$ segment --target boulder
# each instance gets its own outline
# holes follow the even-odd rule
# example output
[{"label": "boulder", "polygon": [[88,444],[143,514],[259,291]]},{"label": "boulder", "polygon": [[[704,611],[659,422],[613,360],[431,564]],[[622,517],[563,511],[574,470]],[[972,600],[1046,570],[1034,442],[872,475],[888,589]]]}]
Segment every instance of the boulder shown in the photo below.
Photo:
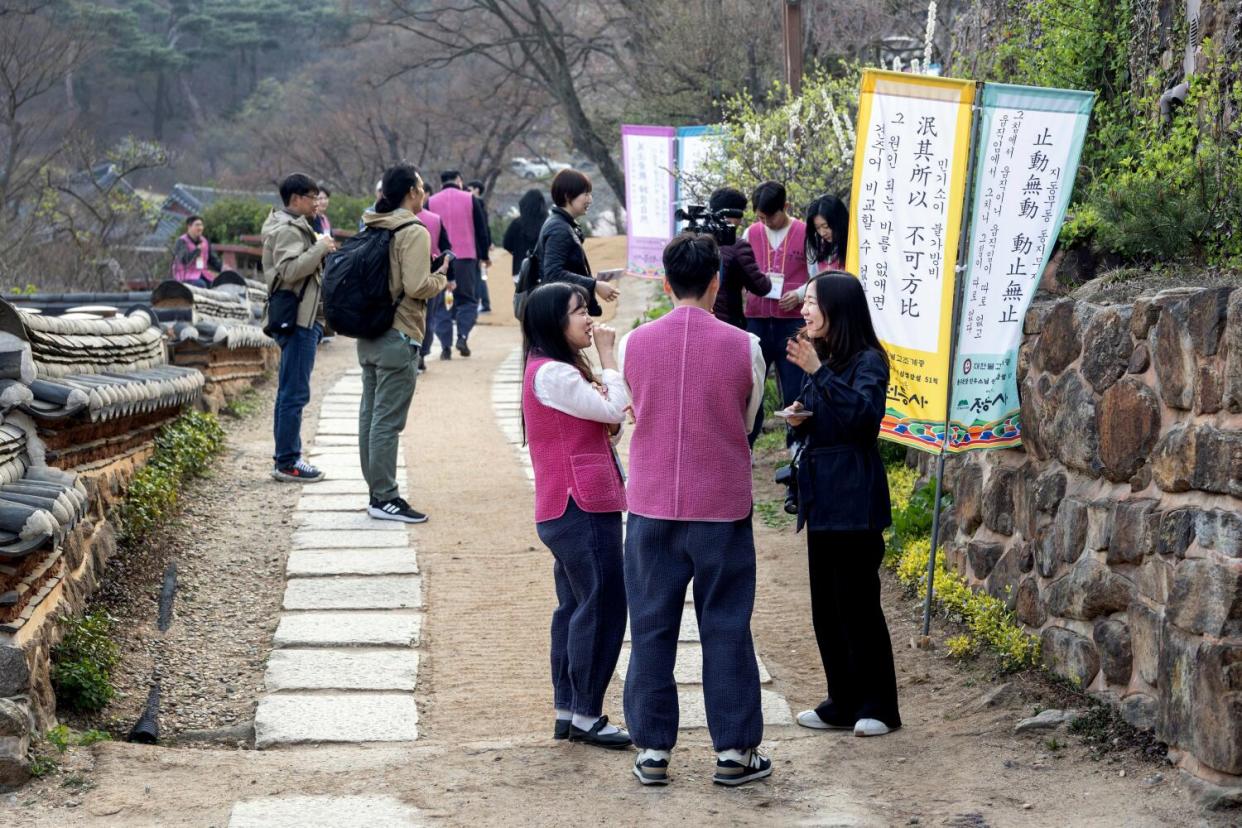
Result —
[{"label": "boulder", "polygon": [[1067,485],[1067,479],[1063,472],[1053,469],[1043,473],[1035,482],[1035,498],[1037,509],[1048,514],[1054,513],[1065,496]]},{"label": "boulder", "polygon": [[1178,628],[1190,633],[1222,637],[1242,636],[1242,561],[1223,562],[1207,559],[1195,559],[1182,561],[1177,568],[1166,611],[1166,619]]},{"label": "boulder", "polygon": [[29,669],[25,652],[20,648],[7,645],[0,645],[0,697],[6,697],[22,695],[28,692],[30,677]]},{"label": "boulder", "polygon": [[1232,413],[1242,413],[1242,290],[1235,290],[1230,298],[1227,315],[1227,325],[1225,335],[1225,348],[1227,352],[1223,404]]},{"label": "boulder", "polygon": [[1193,753],[1201,762],[1223,773],[1237,775],[1242,774],[1242,644],[1205,643],[1199,651],[1193,694]]},{"label": "boulder", "polygon": [[1016,734],[1057,730],[1063,726],[1070,724],[1080,716],[1080,711],[1073,709],[1068,710],[1054,709],[1047,709],[1034,716],[1021,719],[1015,726],[1014,730]]},{"label": "boulder", "polygon": [[954,510],[959,528],[966,536],[972,536],[982,521],[982,500],[983,496],[981,467],[974,462],[962,466],[957,476],[954,504]]},{"label": "boulder", "polygon": [[1154,540],[1154,551],[1163,556],[1175,556],[1181,559],[1195,537],[1195,524],[1197,510],[1191,507],[1185,507],[1161,513]]},{"label": "boulder", "polygon": [[1109,564],[1130,563],[1137,563],[1154,549],[1160,516],[1155,510],[1159,501],[1145,499],[1118,502],[1114,514],[1113,529],[1106,559]]},{"label": "boulder", "polygon": [[1146,342],[1140,342],[1133,350],[1127,364],[1127,373],[1134,374],[1142,374],[1146,372],[1150,365],[1150,352],[1149,347]]},{"label": "boulder", "polygon": [[1095,647],[1090,640],[1068,629],[1054,626],[1045,629],[1041,636],[1041,646],[1043,663],[1049,670],[1067,679],[1077,687],[1085,689],[1091,684],[1100,669],[1100,659]]},{"label": "boulder", "polygon": [[1188,332],[1196,353],[1202,356],[1215,356],[1226,327],[1228,305],[1233,288],[1227,287],[1217,287],[1202,290],[1189,298],[1188,305]]},{"label": "boulder", "polygon": [[1214,360],[1208,363],[1200,365],[1197,370],[1193,404],[1195,413],[1207,415],[1214,414],[1220,411],[1223,405],[1225,378],[1220,360]]},{"label": "boulder", "polygon": [[1196,439],[1197,433],[1194,427],[1183,424],[1178,424],[1168,430],[1158,441],[1152,453],[1151,462],[1154,480],[1159,488],[1167,492],[1179,493],[1189,491],[1192,487],[1195,465]]},{"label": "boulder", "polygon": [[1045,593],[1049,615],[1085,621],[1089,621],[1124,610],[1128,607],[1136,592],[1134,584],[1094,558],[1083,557],[1069,573],[1050,585]]},{"label": "boulder", "polygon": [[1016,593],[1016,598],[1014,610],[1016,618],[1026,626],[1037,629],[1042,627],[1047,619],[1047,613],[1039,593],[1038,585],[1035,578],[1026,578],[1020,583]]},{"label": "boulder", "polygon": [[1225,555],[1235,558],[1242,558],[1242,512],[1222,510],[1194,512],[1194,532],[1198,544],[1206,549],[1213,549]]},{"label": "boulder", "polygon": [[1062,502],[1053,521],[1051,534],[1058,559],[1066,563],[1073,563],[1080,557],[1084,549],[1088,525],[1088,504],[1076,499],[1070,498]]},{"label": "boulder", "polygon": [[1130,605],[1126,616],[1131,637],[1131,647],[1135,670],[1142,681],[1153,688],[1159,685],[1159,663],[1161,648],[1163,618],[1159,611],[1151,608],[1141,602],[1135,602]]},{"label": "boulder", "polygon": [[1097,393],[1103,393],[1119,378],[1125,373],[1133,352],[1133,344],[1129,332],[1131,308],[1123,306],[1115,306],[1106,308],[1094,316],[1087,325],[1083,335],[1081,374]]},{"label": "boulder", "polygon": [[1110,546],[1115,509],[1115,503],[1109,499],[1091,502],[1088,508],[1088,520],[1085,544],[1087,549],[1092,551],[1105,550]]},{"label": "boulder", "polygon": [[1193,488],[1209,492],[1242,497],[1242,429],[1227,429],[1201,424],[1196,430],[1195,441],[1196,445],[1195,460],[1191,483]]},{"label": "boulder", "polygon": [[1057,547],[1054,541],[1054,531],[1049,527],[1038,532],[1034,544],[1034,565],[1038,574],[1046,578],[1054,577],[1061,563],[1057,553]]},{"label": "boulder", "polygon": [[1041,333],[1046,319],[1053,308],[1055,303],[1043,301],[1033,301],[1024,317],[1024,324],[1023,331],[1024,335],[1035,335]]},{"label": "boulder", "polygon": [[1157,699],[1149,695],[1141,693],[1137,693],[1126,697],[1121,701],[1120,712],[1121,718],[1137,730],[1150,731],[1155,729],[1159,714],[1159,707]]},{"label": "boulder", "polygon": [[984,525],[1001,535],[1012,535],[1014,531],[1014,491],[1017,474],[1015,469],[1003,467],[992,468],[982,495],[982,517]]},{"label": "boulder", "polygon": [[986,577],[985,588],[989,595],[1005,602],[1009,610],[1015,607],[1018,582],[1022,574],[1022,560],[1026,553],[1024,544],[1014,544],[995,561],[990,572]]},{"label": "boulder", "polygon": [[1099,453],[1105,475],[1115,483],[1127,480],[1136,473],[1147,459],[1160,434],[1161,424],[1161,407],[1156,395],[1142,382],[1132,377],[1125,377],[1107,389],[1097,409],[1097,426],[1099,437]]},{"label": "boulder", "polygon": [[1160,712],[1156,731],[1158,738],[1171,746],[1186,749],[1191,747],[1193,736],[1193,697],[1194,680],[1202,638],[1182,632],[1172,625],[1166,617],[1161,630],[1158,695]]},{"label": "boulder", "polygon": [[1004,552],[1004,547],[998,543],[979,541],[971,541],[967,546],[966,550],[971,569],[975,577],[981,580],[987,578]]},{"label": "boulder", "polygon": [[1107,683],[1117,685],[1129,685],[1133,663],[1130,632],[1128,626],[1122,621],[1114,619],[1098,621],[1094,627],[1092,636],[1100,658],[1101,669]]},{"label": "boulder", "polygon": [[1137,569],[1133,575],[1139,594],[1147,598],[1157,605],[1164,605],[1167,601],[1172,588],[1174,573],[1174,567],[1169,559],[1158,556],[1149,556]]},{"label": "boulder", "polygon": [[1192,404],[1195,367],[1193,348],[1187,329],[1188,308],[1185,300],[1168,302],[1161,310],[1159,318],[1151,334],[1152,359],[1161,396],[1167,406],[1182,410],[1189,410]]},{"label": "boulder", "polygon": [[1066,371],[1058,380],[1047,399],[1051,416],[1046,431],[1049,436],[1055,436],[1055,440],[1049,439],[1049,448],[1062,463],[1070,468],[1093,477],[1098,476],[1103,468],[1099,456],[1099,434],[1096,415],[1096,397],[1075,371]]},{"label": "boulder", "polygon": [[1159,319],[1160,307],[1154,303],[1150,297],[1140,297],[1134,301],[1131,307],[1130,328],[1130,334],[1136,340],[1143,340],[1147,338],[1149,332]]},{"label": "boulder", "polygon": [[1080,354],[1082,347],[1079,323],[1075,311],[1077,303],[1071,299],[1063,299],[1055,303],[1044,318],[1041,332],[1036,344],[1036,363],[1041,370],[1054,374],[1058,374],[1067,368]]},{"label": "boulder", "polygon": [[1041,461],[1048,460],[1049,454],[1043,443],[1043,418],[1048,416],[1049,410],[1043,399],[1043,387],[1046,383],[1046,376],[1041,376],[1038,381],[1030,374],[1019,381],[1020,414],[1023,444],[1031,456]]}]

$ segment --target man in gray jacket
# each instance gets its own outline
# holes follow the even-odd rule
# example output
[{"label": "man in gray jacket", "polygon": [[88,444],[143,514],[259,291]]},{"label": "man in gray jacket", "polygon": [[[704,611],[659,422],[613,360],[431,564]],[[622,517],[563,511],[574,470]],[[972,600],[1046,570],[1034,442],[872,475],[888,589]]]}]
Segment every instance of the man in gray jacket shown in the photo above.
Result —
[{"label": "man in gray jacket", "polygon": [[324,474],[303,459],[300,432],[303,409],[310,399],[310,383],[317,347],[323,332],[321,293],[323,261],[327,254],[336,250],[336,244],[329,236],[316,234],[308,221],[315,212],[319,188],[308,175],[296,173],[284,178],[279,187],[284,207],[273,211],[264,222],[262,263],[264,278],[270,294],[277,290],[290,290],[299,296],[296,326],[290,334],[277,334],[275,338],[281,350],[278,384],[274,413],[274,435],[275,445],[273,477],[278,480],[293,482],[317,482]]}]

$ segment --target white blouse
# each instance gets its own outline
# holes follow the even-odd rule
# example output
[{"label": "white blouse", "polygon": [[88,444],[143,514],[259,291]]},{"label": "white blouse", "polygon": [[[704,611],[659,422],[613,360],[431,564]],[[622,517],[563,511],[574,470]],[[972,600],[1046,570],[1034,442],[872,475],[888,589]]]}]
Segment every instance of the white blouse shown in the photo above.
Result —
[{"label": "white blouse", "polygon": [[534,391],[537,399],[544,405],[574,417],[609,424],[622,424],[625,418],[625,409],[630,403],[628,389],[621,374],[614,369],[603,369],[601,379],[607,391],[606,395],[586,380],[574,365],[558,361],[550,361],[539,367],[534,379]]}]

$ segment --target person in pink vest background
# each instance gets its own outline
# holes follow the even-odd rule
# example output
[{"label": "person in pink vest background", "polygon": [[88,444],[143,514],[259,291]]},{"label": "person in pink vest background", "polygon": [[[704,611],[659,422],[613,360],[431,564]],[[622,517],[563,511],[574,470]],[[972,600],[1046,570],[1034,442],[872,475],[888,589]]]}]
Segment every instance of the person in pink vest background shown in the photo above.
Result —
[{"label": "person in pink vest background", "polygon": [[[619,434],[629,400],[614,354],[615,334],[611,328],[593,325],[587,311],[589,297],[583,288],[563,282],[540,286],[529,294],[522,321],[525,361],[522,401],[523,421],[535,477],[535,517],[538,536],[551,552],[558,605],[551,622],[551,667],[555,713],[554,737],[617,750],[631,745],[630,737],[602,715],[603,699],[618,659],[625,630],[626,597],[622,563],[622,514],[627,505],[621,473],[610,439]],[[603,369],[596,378],[584,354],[593,338]]]},{"label": "person in pink vest background", "polygon": [[[458,170],[448,170],[441,173],[442,189],[429,199],[428,207],[440,216],[448,234],[455,257],[450,269],[450,288],[453,300],[451,309],[446,308],[442,300],[438,300],[431,309],[435,333],[441,344],[441,359],[451,359],[454,343],[461,357],[470,357],[468,339],[477,319],[479,307],[480,264],[490,265],[489,254],[490,237],[482,202],[463,188],[462,177]],[[456,325],[455,344],[453,333]]]},{"label": "person in pink vest background", "polygon": [[[454,256],[449,238],[440,216],[426,208],[428,199],[424,197],[424,207],[415,215],[428,229],[431,239],[432,268],[434,272],[448,276]],[[425,358],[431,351],[434,338],[432,327],[434,323],[432,308],[435,302],[443,303],[443,296],[439,295],[428,303],[428,320],[426,333],[422,342],[418,368],[420,374],[426,371]]]},{"label": "person in pink vest background", "polygon": [[[769,276],[773,288],[768,297],[747,296],[745,310],[748,331],[759,337],[766,364],[775,368],[783,406],[788,407],[796,398],[801,388],[802,372],[786,359],[785,344],[802,327],[800,290],[808,281],[806,250],[806,224],[788,214],[789,207],[785,187],[774,180],[759,185],[752,194],[752,206],[758,220],[747,229],[746,235],[760,270]],[[753,425],[750,437],[752,444],[762,429],[761,413]]]},{"label": "person in pink vest background", "polygon": [[750,627],[755,591],[755,553],[752,524],[751,452],[746,436],[762,401],[765,365],[758,338],[713,316],[720,259],[716,242],[708,235],[682,234],[668,243],[663,255],[666,288],[675,298],[675,310],[638,328],[621,341],[620,364],[632,398],[634,429],[631,442],[625,565],[626,592],[629,599],[632,651],[624,689],[625,721],[639,750],[632,772],[645,785],[666,784],[669,759],[677,737],[679,710],[674,670],[676,647],[687,586],[693,579],[693,597],[703,650],[703,679],[707,720],[717,758],[715,783],[736,786],[771,774],[771,761],[757,750],[763,735],[759,677]]},{"label": "person in pink vest background", "polygon": [[205,225],[201,216],[191,215],[186,222],[187,232],[179,237],[175,243],[172,266],[172,275],[175,280],[195,284],[202,287],[208,287],[222,268],[220,260],[212,250],[209,242],[204,233]]}]

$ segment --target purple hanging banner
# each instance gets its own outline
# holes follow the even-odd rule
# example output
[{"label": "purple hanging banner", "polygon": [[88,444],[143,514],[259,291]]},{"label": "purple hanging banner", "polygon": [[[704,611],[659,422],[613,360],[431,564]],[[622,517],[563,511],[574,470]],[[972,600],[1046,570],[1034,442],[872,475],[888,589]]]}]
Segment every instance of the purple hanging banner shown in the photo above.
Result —
[{"label": "purple hanging banner", "polygon": [[623,125],[621,131],[626,194],[627,272],[631,275],[647,278],[663,278],[662,251],[674,233],[675,179],[673,175],[676,129],[671,127]]}]

